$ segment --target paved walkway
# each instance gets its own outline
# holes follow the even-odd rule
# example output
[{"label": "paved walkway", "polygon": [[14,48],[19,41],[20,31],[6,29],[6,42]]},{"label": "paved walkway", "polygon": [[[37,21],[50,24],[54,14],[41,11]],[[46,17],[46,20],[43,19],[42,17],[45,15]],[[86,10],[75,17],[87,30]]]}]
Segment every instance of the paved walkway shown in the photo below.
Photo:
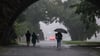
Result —
[{"label": "paved walkway", "polygon": [[16,46],[4,47],[8,50],[7,51],[0,53],[0,56],[100,56],[99,54],[100,52],[99,53],[100,50],[95,48],[81,47],[70,47],[70,45],[62,45],[62,47],[59,51],[59,49],[56,49],[56,42],[55,41],[49,42],[51,41],[42,41],[40,44],[39,42],[35,48],[33,46],[32,48],[32,44],[30,47],[28,47],[24,44],[22,42],[20,46]]},{"label": "paved walkway", "polygon": [[[41,41],[35,45],[38,47],[51,48],[56,48],[56,41],[52,41],[49,40],[45,41]],[[64,48],[68,48],[72,45],[68,45],[62,44],[62,47]],[[21,43],[18,45],[25,45],[26,47],[26,43]],[[32,46],[32,43],[29,45]]]}]

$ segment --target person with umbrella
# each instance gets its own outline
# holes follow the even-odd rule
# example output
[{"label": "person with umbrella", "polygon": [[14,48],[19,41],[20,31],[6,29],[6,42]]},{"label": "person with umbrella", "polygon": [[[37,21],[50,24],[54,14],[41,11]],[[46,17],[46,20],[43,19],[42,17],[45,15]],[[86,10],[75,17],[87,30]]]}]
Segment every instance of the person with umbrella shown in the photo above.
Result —
[{"label": "person with umbrella", "polygon": [[57,42],[57,48],[61,48],[61,46],[62,34],[60,33],[67,33],[67,31],[63,29],[59,28],[54,30],[54,31],[58,32],[55,34]]},{"label": "person with umbrella", "polygon": [[57,44],[57,48],[61,48],[61,44],[62,36],[61,32],[58,32],[54,35],[56,36]]}]

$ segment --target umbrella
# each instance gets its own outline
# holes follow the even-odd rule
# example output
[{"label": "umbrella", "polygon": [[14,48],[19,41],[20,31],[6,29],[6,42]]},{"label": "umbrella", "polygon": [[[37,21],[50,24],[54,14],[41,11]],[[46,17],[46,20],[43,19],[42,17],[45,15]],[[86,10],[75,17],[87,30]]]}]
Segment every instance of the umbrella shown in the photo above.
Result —
[{"label": "umbrella", "polygon": [[67,32],[66,30],[61,28],[58,28],[53,31],[64,33],[68,33]]}]

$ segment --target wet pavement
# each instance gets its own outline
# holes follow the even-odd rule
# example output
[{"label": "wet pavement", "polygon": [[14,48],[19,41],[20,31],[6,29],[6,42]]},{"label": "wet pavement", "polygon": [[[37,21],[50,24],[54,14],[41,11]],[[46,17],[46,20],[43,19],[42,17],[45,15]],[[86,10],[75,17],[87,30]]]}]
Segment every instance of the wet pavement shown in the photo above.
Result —
[{"label": "wet pavement", "polygon": [[62,48],[61,49],[57,49],[56,46],[56,42],[54,41],[40,41],[42,42],[38,43],[36,47],[33,47],[31,43],[30,47],[27,47],[25,43],[22,43],[18,46],[13,46],[5,47],[7,50],[4,52],[0,52],[0,56],[100,56],[99,51],[100,53],[100,49],[99,48],[95,48],[83,47],[71,47],[71,45],[66,45],[62,44]]}]

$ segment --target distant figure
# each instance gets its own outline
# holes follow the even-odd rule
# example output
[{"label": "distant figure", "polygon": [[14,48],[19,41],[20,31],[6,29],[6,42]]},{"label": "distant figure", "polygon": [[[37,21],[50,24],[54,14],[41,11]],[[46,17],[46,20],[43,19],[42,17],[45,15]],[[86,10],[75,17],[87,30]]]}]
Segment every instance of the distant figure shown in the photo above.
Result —
[{"label": "distant figure", "polygon": [[39,33],[39,38],[40,40],[44,40],[44,35],[41,29]]},{"label": "distant figure", "polygon": [[30,43],[30,39],[31,35],[29,31],[27,31],[26,35],[25,33],[27,45],[28,47]]},{"label": "distant figure", "polygon": [[59,32],[55,34],[57,42],[57,48],[61,48],[61,44],[62,36],[61,32]]},{"label": "distant figure", "polygon": [[36,44],[37,39],[38,40],[37,36],[33,31],[32,36],[32,42],[34,48]]},{"label": "distant figure", "polygon": [[37,34],[37,42],[39,43],[40,42],[39,39],[39,34]]}]

